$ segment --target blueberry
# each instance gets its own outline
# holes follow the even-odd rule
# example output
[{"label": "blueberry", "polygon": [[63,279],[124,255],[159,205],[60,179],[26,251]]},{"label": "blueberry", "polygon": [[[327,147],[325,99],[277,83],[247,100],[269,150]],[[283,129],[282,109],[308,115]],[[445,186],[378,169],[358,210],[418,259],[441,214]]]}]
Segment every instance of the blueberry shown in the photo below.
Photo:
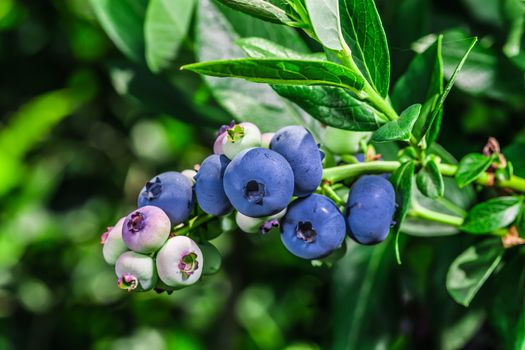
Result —
[{"label": "blueberry", "polygon": [[197,202],[204,212],[213,215],[220,216],[225,214],[232,210],[232,206],[224,191],[223,182],[223,178],[226,167],[230,162],[227,157],[220,155],[211,155],[203,161],[195,178],[195,193],[197,198]]},{"label": "blueberry", "polygon": [[114,265],[118,257],[128,249],[122,238],[122,230],[125,219],[125,216],[117,222],[114,227],[108,227],[108,231],[103,234],[101,240],[102,245],[103,243],[103,256],[105,261],[110,265]]},{"label": "blueberry", "polygon": [[312,135],[303,126],[289,126],[279,130],[274,136],[269,147],[283,156],[289,163],[292,169],[294,176],[294,195],[299,196],[305,196],[315,191],[321,182],[322,178],[322,160],[318,145]]},{"label": "blueberry", "polygon": [[313,194],[307,197],[298,199],[291,203],[286,214],[281,222],[281,239],[286,248],[293,254],[304,259],[315,259],[323,257],[329,254],[340,246],[344,241],[346,230],[344,218],[335,203],[327,197],[317,194]]},{"label": "blueberry", "polygon": [[247,216],[239,212],[236,213],[236,222],[238,226],[243,232],[250,233],[260,233],[264,234],[268,233],[271,229],[280,227],[279,219],[281,219],[286,213],[286,209],[283,209],[282,211],[274,215],[266,217],[259,218],[255,218]]},{"label": "blueberry", "polygon": [[138,207],[142,207],[147,205],[151,205],[159,207],[167,214],[170,219],[172,227],[187,220],[193,209],[194,202],[192,186],[192,182],[185,176],[177,172],[166,172],[158,175],[151,179],[143,188],[138,197]]},{"label": "blueberry", "polygon": [[252,148],[241,152],[227,167],[224,176],[224,189],[227,196],[234,207],[236,209],[243,214],[252,217],[263,217],[273,215],[279,212],[285,208],[289,202],[293,194],[293,172],[289,164],[284,157],[274,151],[262,148]]},{"label": "blueberry", "polygon": [[168,286],[172,287],[185,286],[193,284],[198,281],[202,273],[203,267],[203,256],[201,250],[193,240],[186,236],[176,236],[169,239],[158,252],[156,262],[158,274],[161,281]]},{"label": "blueberry", "polygon": [[122,254],[117,260],[115,266],[115,271],[118,278],[118,286],[129,291],[137,290],[138,291],[151,289],[155,286],[157,279],[157,275],[155,271],[155,264],[152,258],[149,256],[134,252],[129,251]]},{"label": "blueberry", "polygon": [[170,221],[167,215],[160,208],[153,206],[145,206],[134,211],[127,216],[123,224],[122,238],[125,244],[132,250],[141,253],[150,253],[155,251],[161,247],[168,238],[171,230]]},{"label": "blueberry", "polygon": [[213,146],[214,154],[215,154],[219,155],[224,154],[223,149],[223,145],[224,139],[227,135],[227,131],[235,126],[235,121],[231,121],[228,125],[222,125],[217,132],[215,141]]},{"label": "blueberry", "polygon": [[355,155],[356,158],[359,163],[362,163],[366,161],[366,158],[364,153],[359,153]]},{"label": "blueberry", "polygon": [[323,146],[330,150],[332,152],[336,154],[352,154],[356,153],[359,149],[360,143],[362,141],[367,141],[371,138],[372,132],[362,132],[350,131],[331,127],[327,127],[323,135]]},{"label": "blueberry", "polygon": [[366,175],[361,177],[353,184],[349,195],[345,213],[347,228],[350,236],[358,243],[369,245],[378,243],[386,239],[390,228],[395,210],[395,193],[392,184],[381,175]]},{"label": "blueberry", "polygon": [[223,144],[225,137],[226,139],[227,134],[225,132],[218,135],[214,143],[213,148],[214,154],[215,154],[219,155],[224,154],[223,149]]},{"label": "blueberry", "polygon": [[272,139],[275,134],[276,133],[263,133],[261,136],[261,147],[266,148],[270,148],[270,144]]},{"label": "blueberry", "polygon": [[230,159],[234,159],[237,154],[246,149],[261,146],[261,133],[257,126],[248,122],[242,122],[231,127],[226,131],[226,135],[223,139],[222,149],[224,154]]}]

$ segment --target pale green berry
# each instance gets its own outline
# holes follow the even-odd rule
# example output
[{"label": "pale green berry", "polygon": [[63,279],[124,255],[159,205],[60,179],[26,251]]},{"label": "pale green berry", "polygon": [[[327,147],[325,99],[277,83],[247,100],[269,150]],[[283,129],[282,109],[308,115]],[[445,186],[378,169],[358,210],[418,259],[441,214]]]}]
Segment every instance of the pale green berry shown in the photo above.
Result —
[{"label": "pale green berry", "polygon": [[323,144],[327,149],[336,154],[353,154],[359,151],[360,142],[363,141],[367,142],[371,138],[372,132],[358,132],[339,129],[331,127],[326,127],[323,137]]},{"label": "pale green berry", "polygon": [[278,226],[278,220],[284,216],[286,212],[286,208],[280,212],[274,215],[266,217],[259,218],[255,218],[247,216],[239,212],[236,212],[236,222],[238,226],[243,232],[250,233],[266,233],[273,227]]},{"label": "pale green berry", "polygon": [[261,147],[266,148],[270,148],[270,144],[272,139],[275,134],[276,133],[263,133],[261,136]]},{"label": "pale green berry", "polygon": [[117,260],[115,266],[115,271],[118,278],[118,284],[119,288],[128,290],[129,291],[144,291],[152,289],[156,285],[157,279],[157,275],[155,269],[155,264],[153,260],[150,256],[130,251],[129,251],[122,254]]},{"label": "pale green berry", "polygon": [[171,287],[186,286],[196,283],[201,276],[203,269],[203,255],[197,244],[191,238],[184,236],[176,236],[169,239],[159,251],[156,260],[156,264],[159,277],[166,285]]},{"label": "pale green berry", "polygon": [[226,135],[223,140],[223,146],[222,148],[224,155],[231,159],[235,158],[237,154],[246,149],[261,146],[261,133],[257,126],[251,123],[243,122],[234,126],[226,131]]},{"label": "pale green berry", "polygon": [[102,245],[103,243],[103,256],[105,261],[110,265],[114,265],[120,255],[128,250],[128,249],[122,238],[122,230],[125,217],[117,222],[114,227],[108,228],[108,231],[103,234],[101,240]]}]

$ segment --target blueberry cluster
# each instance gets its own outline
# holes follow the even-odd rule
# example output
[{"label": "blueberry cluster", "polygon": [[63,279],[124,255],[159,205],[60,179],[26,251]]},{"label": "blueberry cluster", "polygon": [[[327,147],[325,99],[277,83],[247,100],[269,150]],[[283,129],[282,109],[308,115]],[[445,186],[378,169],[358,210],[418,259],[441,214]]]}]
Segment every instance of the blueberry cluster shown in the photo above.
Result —
[{"label": "blueberry cluster", "polygon": [[[154,289],[171,291],[196,283],[201,276],[216,272],[220,265],[220,258],[215,247],[208,242],[195,240],[191,233],[191,213],[202,212],[214,217],[228,214],[235,210],[235,220],[240,230],[249,233],[266,233],[275,228],[280,228],[282,242],[288,251],[304,260],[324,258],[343,245],[346,234],[360,244],[373,244],[383,241],[389,232],[395,210],[395,194],[392,186],[386,177],[381,175],[365,175],[356,180],[350,190],[344,211],[331,199],[318,193],[323,177],[323,154],[311,133],[302,126],[289,126],[272,133],[262,134],[254,124],[244,122],[221,127],[214,145],[214,154],[206,158],[196,171],[168,172],[157,175],[147,182],[138,197],[138,208],[122,219],[102,237],[104,260],[115,267],[119,287],[129,291]],[[330,148],[337,148],[335,137],[331,137]],[[365,155],[356,155],[357,162],[365,161]],[[190,227],[182,235],[179,227]]]}]

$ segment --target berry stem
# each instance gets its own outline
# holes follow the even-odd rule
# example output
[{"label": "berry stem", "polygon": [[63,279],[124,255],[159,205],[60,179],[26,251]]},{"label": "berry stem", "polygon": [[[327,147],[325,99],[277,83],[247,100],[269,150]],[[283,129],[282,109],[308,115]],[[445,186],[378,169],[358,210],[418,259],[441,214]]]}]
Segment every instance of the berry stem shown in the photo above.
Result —
[{"label": "berry stem", "polygon": [[[421,206],[414,202],[412,202],[412,206],[408,214],[410,217],[423,219],[429,221],[440,223],[457,227],[462,227],[465,218],[452,215],[450,215],[434,211]],[[504,237],[508,233],[508,229],[502,228],[489,233],[496,236]]]},{"label": "berry stem", "polygon": [[408,213],[408,215],[415,218],[419,218],[431,221],[440,223],[454,226],[459,227],[463,224],[464,218],[456,216],[446,214],[433,211],[424,207],[420,206],[413,202],[411,210]]},{"label": "berry stem", "polygon": [[353,60],[350,49],[344,44],[343,50],[339,51],[339,56],[341,63],[352,70],[357,73],[362,77],[364,81],[364,85],[362,90],[357,92],[357,97],[361,99],[365,100],[371,103],[377,110],[381,112],[390,120],[397,120],[399,116],[388,101],[378,94],[376,91],[364,76]]},{"label": "berry stem", "polygon": [[400,163],[396,161],[374,161],[372,162],[367,162],[352,164],[343,165],[324,169],[323,172],[323,178],[328,181],[333,183],[356,177],[364,174],[379,173],[390,173],[395,171],[400,165]]},{"label": "berry stem", "polygon": [[202,216],[198,216],[194,218],[189,221],[188,225],[182,227],[174,231],[173,234],[175,236],[187,235],[189,233],[194,229],[212,220],[212,219],[216,217],[212,215],[206,215]]},{"label": "berry stem", "polygon": [[[334,167],[324,169],[323,176],[324,179],[333,183],[356,177],[365,174],[376,173],[392,173],[402,164],[397,161],[374,161],[355,164],[350,164]],[[520,192],[525,192],[525,179],[514,175],[509,180],[504,180],[494,179],[492,174],[485,172],[478,177],[475,183],[484,186],[494,186],[511,189]],[[441,174],[445,176],[454,177],[457,170],[457,165],[440,163],[438,166]]]},{"label": "berry stem", "polygon": [[339,206],[345,206],[346,202],[340,197],[330,185],[326,183],[325,183],[323,184],[322,185],[322,189],[325,195],[331,199]]}]

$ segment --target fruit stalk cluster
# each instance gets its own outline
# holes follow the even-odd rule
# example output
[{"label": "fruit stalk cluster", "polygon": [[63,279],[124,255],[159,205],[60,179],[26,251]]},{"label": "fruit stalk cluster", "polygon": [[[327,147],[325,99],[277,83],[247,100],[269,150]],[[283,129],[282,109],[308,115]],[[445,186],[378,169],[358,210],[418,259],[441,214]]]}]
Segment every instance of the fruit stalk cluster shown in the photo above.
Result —
[{"label": "fruit stalk cluster", "polygon": [[[346,186],[332,187],[323,182],[323,164],[324,154],[311,133],[302,126],[289,126],[272,133],[262,134],[254,124],[244,122],[223,126],[219,131],[213,147],[214,153],[208,157],[194,170],[160,173],[146,183],[138,196],[138,208],[122,218],[102,236],[104,260],[115,267],[118,286],[129,291],[144,291],[152,289],[168,292],[194,284],[204,275],[215,273],[220,267],[220,254],[210,242],[193,233],[198,228],[214,218],[235,213],[235,220],[240,230],[249,233],[268,234],[273,231],[278,233],[285,248],[292,254],[300,258],[310,260],[326,258],[337,250],[344,249],[346,236],[361,244],[376,244],[386,239],[396,210],[394,189],[386,174],[360,176],[351,186],[350,191]],[[369,133],[354,133],[350,138],[347,132],[327,127],[324,136],[324,146],[333,154],[354,154],[369,137]],[[357,162],[372,162],[380,156],[361,153],[352,158]]]}]

